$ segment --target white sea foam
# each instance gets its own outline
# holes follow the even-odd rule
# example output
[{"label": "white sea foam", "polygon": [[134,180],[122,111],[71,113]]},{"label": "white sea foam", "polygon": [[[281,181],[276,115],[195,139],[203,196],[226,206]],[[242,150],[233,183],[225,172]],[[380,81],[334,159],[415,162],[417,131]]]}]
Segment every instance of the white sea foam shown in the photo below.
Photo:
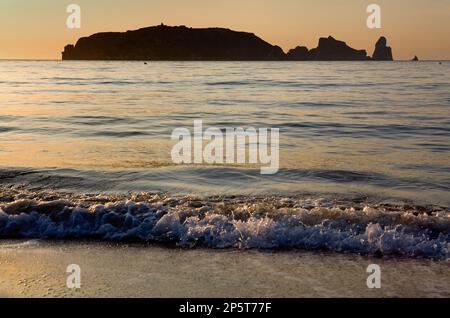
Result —
[{"label": "white sea foam", "polygon": [[281,249],[287,248],[385,255],[395,255],[444,259],[449,259],[450,231],[450,211],[445,208],[385,204],[371,205],[350,201],[337,201],[299,197],[203,197],[193,196],[171,197],[164,194],[154,194],[144,193],[128,195],[82,195],[36,192],[27,192],[3,189],[0,204],[0,238],[53,239],[81,239],[90,238],[119,241],[132,240],[175,244],[182,247]]}]

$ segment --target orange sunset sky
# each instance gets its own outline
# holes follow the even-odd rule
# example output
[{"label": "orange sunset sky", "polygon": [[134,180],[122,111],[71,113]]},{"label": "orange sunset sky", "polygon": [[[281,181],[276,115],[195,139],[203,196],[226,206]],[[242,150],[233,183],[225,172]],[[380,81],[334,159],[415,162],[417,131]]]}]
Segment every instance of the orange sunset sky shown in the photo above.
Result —
[{"label": "orange sunset sky", "polygon": [[[167,25],[185,25],[195,27],[223,27],[255,33],[272,44],[279,45],[286,51],[298,45],[305,45],[311,48],[317,46],[318,37],[332,35],[357,49],[366,49],[372,55],[375,42],[380,35],[385,35],[393,49],[395,59],[410,59],[416,54],[422,59],[450,59],[450,0],[317,0],[311,1],[293,0],[70,0],[0,0],[0,59],[60,59],[63,48],[66,44],[73,43],[80,37],[103,31],[124,31],[163,23]],[[382,7],[382,29],[367,29],[366,22],[368,15],[365,8],[373,2]],[[82,22],[81,29],[67,29],[66,24],[67,15],[66,8],[71,3],[80,5],[82,10]]]}]

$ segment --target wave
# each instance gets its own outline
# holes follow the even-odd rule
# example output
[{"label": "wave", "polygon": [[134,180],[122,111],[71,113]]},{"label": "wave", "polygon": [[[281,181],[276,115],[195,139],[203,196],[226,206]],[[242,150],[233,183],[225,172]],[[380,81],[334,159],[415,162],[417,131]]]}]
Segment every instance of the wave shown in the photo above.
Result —
[{"label": "wave", "polygon": [[192,195],[172,197],[161,193],[140,193],[123,195],[77,194],[50,192],[35,192],[4,187],[0,193],[0,238],[9,239],[23,238],[32,239],[98,239],[112,241],[134,241],[173,244],[185,248],[198,247],[220,249],[230,248],[243,249],[289,249],[324,250],[375,255],[396,255],[415,258],[448,259],[450,243],[450,209],[433,206],[426,207],[401,204],[370,204],[354,201],[335,201],[327,199],[304,197],[256,196],[196,196]]},{"label": "wave", "polygon": [[[314,185],[332,184],[334,194],[341,193],[347,197],[352,194],[359,195],[375,195],[379,192],[389,190],[391,199],[411,199],[420,204],[429,203],[450,205],[447,194],[450,189],[450,180],[444,176],[446,172],[443,166],[429,165],[420,169],[431,171],[436,171],[443,175],[437,182],[426,178],[404,177],[366,171],[360,171],[320,169],[281,168],[277,174],[268,178],[260,174],[260,168],[245,168],[237,166],[174,166],[173,162],[159,161],[147,161],[152,168],[158,167],[163,169],[87,170],[63,168],[47,168],[43,169],[29,168],[0,168],[0,186],[7,186],[24,185],[30,188],[82,192],[98,192],[159,191],[177,193],[240,194],[274,194],[282,193],[287,195],[296,194],[300,191],[308,193],[316,193]],[[443,199],[433,200],[426,196],[409,198],[394,195],[395,190],[414,189],[414,194],[430,193],[426,191],[440,191]],[[401,166],[400,168],[409,171],[418,167]],[[371,192],[363,189],[372,186],[375,190]],[[346,186],[358,187],[356,191]]]}]

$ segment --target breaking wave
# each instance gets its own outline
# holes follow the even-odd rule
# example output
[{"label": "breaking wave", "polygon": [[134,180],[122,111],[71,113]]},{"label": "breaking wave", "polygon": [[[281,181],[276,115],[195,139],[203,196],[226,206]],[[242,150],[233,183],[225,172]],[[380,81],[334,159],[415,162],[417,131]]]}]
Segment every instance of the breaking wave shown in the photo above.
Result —
[{"label": "breaking wave", "polygon": [[129,240],[173,244],[186,248],[203,247],[207,248],[328,250],[338,252],[349,252],[373,255],[394,255],[440,259],[449,259],[450,231],[450,212],[447,208],[412,206],[404,204],[371,204],[300,197],[281,197],[217,196],[211,197],[189,196],[171,197],[166,194],[144,193],[121,195],[94,195],[27,191],[8,188],[1,190],[0,205],[0,238],[55,239],[98,239],[116,241]]}]

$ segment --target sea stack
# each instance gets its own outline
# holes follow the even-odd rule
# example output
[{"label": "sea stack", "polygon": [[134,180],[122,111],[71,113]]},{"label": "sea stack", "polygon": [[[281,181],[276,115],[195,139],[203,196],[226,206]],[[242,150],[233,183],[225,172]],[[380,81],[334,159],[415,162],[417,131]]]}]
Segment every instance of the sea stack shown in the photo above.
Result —
[{"label": "sea stack", "polygon": [[413,56],[415,57],[410,61],[419,61],[419,58],[417,56]]},{"label": "sea stack", "polygon": [[387,47],[387,40],[383,35],[377,42],[375,46],[375,49],[372,58],[372,60],[379,61],[393,61],[393,56],[391,47]]}]

